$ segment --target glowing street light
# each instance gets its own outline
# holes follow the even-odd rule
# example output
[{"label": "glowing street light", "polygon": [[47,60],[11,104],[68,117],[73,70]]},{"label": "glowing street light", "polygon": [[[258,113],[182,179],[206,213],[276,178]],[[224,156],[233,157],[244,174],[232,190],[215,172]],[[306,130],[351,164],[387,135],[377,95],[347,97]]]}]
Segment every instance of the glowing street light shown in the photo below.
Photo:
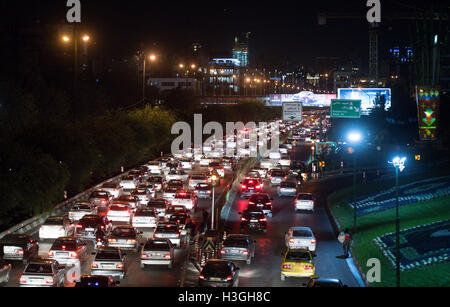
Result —
[{"label": "glowing street light", "polygon": [[84,35],[82,38],[82,39],[84,42],[88,42],[90,39],[91,38],[87,35]]},{"label": "glowing street light", "polygon": [[70,41],[70,37],[66,35],[62,36],[62,41],[67,43],[68,42]]},{"label": "glowing street light", "polygon": [[352,131],[347,135],[347,139],[349,142],[356,143],[360,142],[362,138],[362,134],[360,132],[356,131]]},{"label": "glowing street light", "polygon": [[394,166],[396,171],[395,174],[396,182],[395,180],[396,200],[396,255],[396,286],[400,288],[400,240],[399,236],[400,228],[399,207],[398,196],[398,171],[402,172],[405,168],[406,157],[401,158],[397,156],[393,160],[388,162],[388,163],[393,165]]}]

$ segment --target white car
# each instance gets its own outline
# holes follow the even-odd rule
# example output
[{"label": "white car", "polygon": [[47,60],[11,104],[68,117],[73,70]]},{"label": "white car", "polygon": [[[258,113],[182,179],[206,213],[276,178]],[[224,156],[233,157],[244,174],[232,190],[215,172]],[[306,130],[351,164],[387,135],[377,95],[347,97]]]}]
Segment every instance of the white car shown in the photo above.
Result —
[{"label": "white car", "polygon": [[75,226],[70,222],[69,218],[61,216],[52,216],[47,218],[43,225],[39,229],[39,236],[40,240],[52,239],[56,239],[60,237],[64,237],[69,236],[74,234]]},{"label": "white car", "polygon": [[158,223],[158,224],[153,235],[153,238],[158,239],[169,239],[171,243],[177,247],[181,247],[181,231],[176,223],[169,222],[165,222],[163,223]]},{"label": "white car", "polygon": [[93,215],[97,214],[97,210],[90,202],[84,201],[77,201],[71,208],[68,214],[69,219],[73,222],[73,221],[77,221],[81,219],[84,215]]},{"label": "white car", "polygon": [[113,182],[109,182],[104,184],[99,188],[99,191],[103,191],[108,192],[115,198],[119,197],[123,191],[123,187],[118,183]]},{"label": "white car", "polygon": [[171,203],[173,205],[179,205],[184,206],[187,210],[191,210],[196,207],[197,202],[197,198],[193,192],[191,192],[179,191],[175,196]]},{"label": "white car", "polygon": [[133,215],[131,208],[126,204],[117,203],[113,203],[109,209],[106,216],[109,221],[114,222],[121,222],[130,223],[132,219],[132,215]]},{"label": "white car", "polygon": [[175,180],[180,180],[184,182],[188,180],[189,175],[185,172],[182,170],[171,170],[166,176],[166,181]]},{"label": "white car", "polygon": [[285,241],[287,249],[305,249],[311,252],[315,253],[316,249],[316,239],[312,230],[308,227],[291,227],[285,235]]},{"label": "white car", "polygon": [[287,179],[287,177],[284,172],[280,169],[273,169],[269,171],[268,175],[270,183],[273,186],[279,185],[279,184]]},{"label": "white car", "polygon": [[194,164],[192,160],[188,159],[184,159],[180,160],[180,161],[182,169],[186,170],[190,170],[192,169]]},{"label": "white car", "polygon": [[208,157],[204,155],[204,156],[201,157],[199,161],[199,165],[205,167],[209,166],[209,165],[212,160],[212,158]]},{"label": "white car", "polygon": [[156,161],[152,161],[154,162],[151,162],[146,165],[149,170],[150,174],[155,175],[160,175],[162,172],[160,163]]},{"label": "white car", "polygon": [[279,160],[279,164],[284,167],[290,167],[291,163],[290,157],[286,155],[282,156]]},{"label": "white car", "polygon": [[86,259],[87,255],[87,243],[83,242],[79,239],[74,237],[60,237],[55,240],[50,249],[48,253],[48,258],[54,260],[58,261],[58,263],[66,265],[70,264],[74,264],[78,266]]},{"label": "white car", "polygon": [[132,219],[132,226],[138,228],[155,228],[158,220],[158,216],[157,212],[155,208],[148,208],[144,207],[146,208],[141,208],[136,211]]},{"label": "white car", "polygon": [[155,194],[154,190],[153,192],[148,188],[143,187],[139,187],[132,191],[131,195],[136,197],[139,199],[139,203],[142,204],[146,205]]},{"label": "white car", "polygon": [[151,184],[152,185],[155,192],[161,191],[162,190],[165,183],[164,177],[162,176],[152,176],[147,179],[147,183]]},{"label": "white car", "polygon": [[125,189],[132,190],[136,188],[136,181],[134,176],[128,175],[130,176],[124,176],[121,178],[120,185]]},{"label": "white car", "polygon": [[208,177],[206,174],[202,173],[196,173],[191,175],[188,181],[188,186],[190,189],[194,189],[199,183],[207,183],[208,181]]},{"label": "white car", "polygon": [[284,196],[291,197],[296,197],[297,193],[297,187],[296,183],[292,182],[281,182],[279,186],[278,185],[277,193],[279,197],[286,197]]},{"label": "white car", "polygon": [[314,211],[314,205],[315,205],[314,201],[314,197],[309,193],[299,193],[296,198],[295,203],[295,211],[302,210]]},{"label": "white car", "polygon": [[280,161],[278,160],[282,157],[281,156],[280,152],[270,152],[269,154],[269,158],[273,160]]}]

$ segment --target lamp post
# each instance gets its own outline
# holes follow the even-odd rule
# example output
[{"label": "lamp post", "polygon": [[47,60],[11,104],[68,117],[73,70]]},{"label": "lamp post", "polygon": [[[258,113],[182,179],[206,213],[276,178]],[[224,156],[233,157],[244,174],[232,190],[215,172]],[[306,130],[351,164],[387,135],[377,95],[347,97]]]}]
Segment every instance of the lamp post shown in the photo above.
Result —
[{"label": "lamp post", "polygon": [[74,87],[76,84],[76,82],[78,78],[78,46],[79,40],[81,37],[81,39],[86,45],[90,40],[90,36],[86,34],[82,35],[80,38],[78,35],[78,30],[75,26],[74,29],[73,38],[69,35],[63,35],[61,38],[62,42],[66,44],[70,43],[72,39],[73,41],[74,55]]},{"label": "lamp post", "polygon": [[[145,96],[146,78],[146,59],[144,55],[143,64],[143,74],[142,91],[142,101],[144,102],[146,98]],[[156,60],[156,56],[152,54],[152,55],[149,56],[149,60],[153,62]]]},{"label": "lamp post", "polygon": [[[353,159],[353,185],[352,194],[354,209],[354,219],[353,232],[356,233],[357,229],[357,213],[356,198],[355,193],[356,195],[356,164],[355,151],[353,147],[353,152],[351,153],[353,156],[352,161]],[[347,139],[353,146],[354,147],[361,141],[362,137],[361,133],[357,131],[353,131],[348,134]]]},{"label": "lamp post", "polygon": [[406,157],[396,157],[391,161],[387,162],[395,167],[395,172],[396,202],[396,287],[400,287],[400,241],[399,237],[400,227],[399,209],[398,194],[398,181],[399,169],[401,173],[405,168],[404,164],[406,160]]}]

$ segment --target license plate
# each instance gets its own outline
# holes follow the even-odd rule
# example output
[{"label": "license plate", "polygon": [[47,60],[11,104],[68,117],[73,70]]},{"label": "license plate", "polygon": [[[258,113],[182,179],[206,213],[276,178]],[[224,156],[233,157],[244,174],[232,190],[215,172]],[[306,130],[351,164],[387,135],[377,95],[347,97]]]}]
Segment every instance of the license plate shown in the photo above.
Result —
[{"label": "license plate", "polygon": [[151,256],[158,256],[158,257],[162,255],[159,253],[152,253]]},{"label": "license plate", "polygon": [[15,253],[16,247],[10,246],[4,246],[3,249],[5,254],[14,253]]},{"label": "license plate", "polygon": [[56,252],[56,256],[68,256],[68,253],[64,252]]},{"label": "license plate", "polygon": [[250,220],[251,223],[257,223],[259,221],[257,220]]},{"label": "license plate", "polygon": [[221,278],[211,277],[213,278],[210,278],[211,281],[221,281]]},{"label": "license plate", "polygon": [[92,228],[86,228],[85,231],[88,232],[92,232],[95,230]]}]

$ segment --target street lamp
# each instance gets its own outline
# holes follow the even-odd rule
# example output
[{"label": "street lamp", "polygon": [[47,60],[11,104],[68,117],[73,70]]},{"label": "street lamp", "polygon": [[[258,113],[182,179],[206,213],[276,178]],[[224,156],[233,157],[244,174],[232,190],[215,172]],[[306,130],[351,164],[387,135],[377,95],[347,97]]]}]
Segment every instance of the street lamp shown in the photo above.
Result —
[{"label": "street lamp", "polygon": [[[142,96],[143,98],[142,100],[144,103],[145,99],[145,95],[146,71],[146,59],[144,55],[143,64],[143,74],[142,91]],[[152,62],[156,61],[156,55],[153,54],[148,56],[149,60]]]},{"label": "street lamp", "polygon": [[387,162],[395,167],[395,173],[396,181],[395,179],[396,195],[396,287],[400,287],[400,241],[399,237],[400,227],[399,222],[400,224],[399,213],[398,190],[398,171],[402,172],[405,168],[404,164],[406,160],[406,157],[396,157],[391,161]]},{"label": "street lamp", "polygon": [[[352,196],[353,194],[354,215],[354,219],[353,232],[356,233],[357,227],[357,213],[356,198],[355,193],[356,195],[356,160],[355,156],[356,154],[353,147],[353,151],[351,153],[353,156],[353,189]],[[362,139],[362,134],[358,131],[352,131],[348,133],[347,137],[347,141],[353,145],[354,148]]]},{"label": "street lamp", "polygon": [[[78,32],[76,28],[75,27],[73,37],[74,35],[75,39],[73,39],[74,54],[74,86],[75,86],[78,76],[78,42],[81,37],[82,40],[85,44],[89,42],[90,38],[90,36],[85,34],[80,37],[78,36]],[[61,37],[62,42],[66,44],[68,44],[72,39],[73,38],[69,35],[66,34]]]}]

